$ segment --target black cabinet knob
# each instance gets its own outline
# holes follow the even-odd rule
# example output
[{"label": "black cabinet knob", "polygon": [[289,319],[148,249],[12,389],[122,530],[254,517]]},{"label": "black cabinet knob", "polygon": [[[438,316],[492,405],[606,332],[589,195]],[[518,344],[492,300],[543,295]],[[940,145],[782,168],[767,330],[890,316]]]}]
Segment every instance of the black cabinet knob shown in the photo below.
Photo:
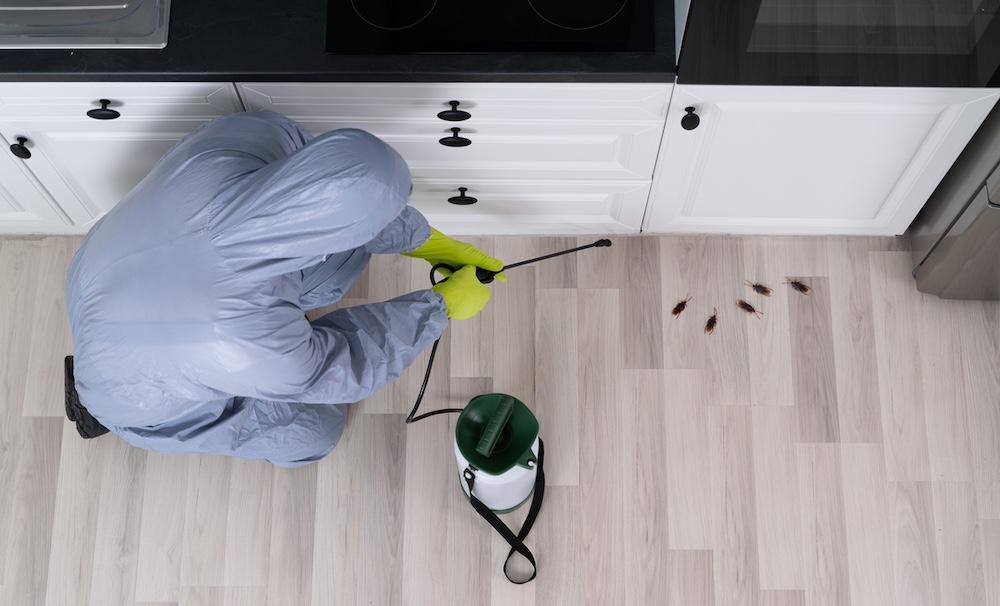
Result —
[{"label": "black cabinet knob", "polygon": [[90,118],[100,120],[111,120],[119,118],[122,115],[117,111],[108,107],[111,103],[111,101],[107,99],[102,99],[98,101],[102,107],[90,110],[85,114]]},{"label": "black cabinet knob", "polygon": [[681,124],[682,128],[689,131],[697,128],[700,123],[700,117],[696,114],[696,107],[690,106],[685,108],[686,114],[682,117]]},{"label": "black cabinet knob", "polygon": [[17,137],[17,143],[10,145],[11,152],[17,157],[21,159],[29,159],[32,155],[30,150],[25,145],[29,140],[25,137]]},{"label": "black cabinet knob", "polygon": [[474,197],[466,195],[467,187],[459,187],[458,190],[460,192],[458,196],[449,197],[447,202],[457,205],[471,205],[477,203],[478,199]]},{"label": "black cabinet knob", "polygon": [[452,135],[438,139],[440,144],[450,147],[464,147],[471,144],[471,140],[460,136],[461,129],[457,127],[450,128]]},{"label": "black cabinet knob", "polygon": [[466,111],[458,109],[460,102],[456,100],[453,100],[448,102],[452,109],[442,111],[437,114],[437,118],[447,121],[463,121],[471,118],[471,114]]}]

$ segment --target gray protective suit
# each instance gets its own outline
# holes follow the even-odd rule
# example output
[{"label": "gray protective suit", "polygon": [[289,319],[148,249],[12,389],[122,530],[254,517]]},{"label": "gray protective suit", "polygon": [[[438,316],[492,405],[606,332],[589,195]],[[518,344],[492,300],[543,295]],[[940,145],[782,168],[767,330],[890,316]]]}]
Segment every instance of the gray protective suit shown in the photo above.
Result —
[{"label": "gray protective suit", "polygon": [[345,404],[360,401],[396,378],[448,325],[442,297],[427,289],[385,302],[338,310],[310,323],[303,311],[337,302],[366,265],[371,254],[410,251],[428,239],[430,229],[422,214],[406,205],[412,181],[406,163],[389,145],[360,130],[336,130],[313,139],[288,118],[264,111],[219,118],[178,143],[122,202],[95,225],[77,253],[68,272],[67,301],[74,345],[76,384],[82,402],[97,419],[132,445],[158,451],[214,453],[267,460],[288,467],[318,460],[334,449],[346,419]]}]

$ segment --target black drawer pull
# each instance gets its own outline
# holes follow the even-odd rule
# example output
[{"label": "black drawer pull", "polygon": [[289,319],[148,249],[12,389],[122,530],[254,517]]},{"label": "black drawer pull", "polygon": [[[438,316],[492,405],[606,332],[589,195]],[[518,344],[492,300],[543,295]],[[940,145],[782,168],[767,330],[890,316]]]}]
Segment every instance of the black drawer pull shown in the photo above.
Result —
[{"label": "black drawer pull", "polygon": [[447,202],[457,205],[471,205],[477,203],[478,199],[474,197],[465,195],[468,188],[464,187],[459,187],[458,190],[461,193],[457,196],[449,197]]},{"label": "black drawer pull", "polygon": [[690,106],[685,108],[686,114],[682,117],[681,124],[682,128],[689,131],[697,128],[700,123],[700,118],[696,112],[696,107]]},{"label": "black drawer pull", "polygon": [[29,159],[32,155],[30,150],[25,145],[28,141],[27,137],[20,136],[16,138],[18,142],[10,145],[10,151],[17,157],[21,159]]},{"label": "black drawer pull", "polygon": [[453,100],[448,102],[452,109],[442,111],[437,114],[437,118],[447,121],[463,121],[471,118],[471,114],[466,111],[458,109],[460,102],[456,100]]},{"label": "black drawer pull", "polygon": [[85,114],[90,118],[100,120],[113,120],[118,118],[122,115],[117,111],[108,107],[111,103],[111,101],[107,99],[102,99],[98,101],[102,107],[90,110]]},{"label": "black drawer pull", "polygon": [[439,139],[439,143],[445,146],[452,147],[464,147],[471,144],[471,140],[460,136],[461,129],[457,127],[450,128],[452,135]]}]

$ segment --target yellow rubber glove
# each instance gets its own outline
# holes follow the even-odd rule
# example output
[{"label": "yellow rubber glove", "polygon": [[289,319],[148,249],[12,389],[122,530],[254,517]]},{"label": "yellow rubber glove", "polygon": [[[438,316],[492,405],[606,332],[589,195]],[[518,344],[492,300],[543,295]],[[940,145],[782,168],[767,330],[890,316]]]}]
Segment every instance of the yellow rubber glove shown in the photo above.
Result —
[{"label": "yellow rubber glove", "polygon": [[490,298],[490,291],[488,287],[480,282],[476,276],[476,265],[465,265],[445,280],[433,286],[432,290],[442,296],[446,305],[448,318],[462,320],[470,318],[481,312],[487,304]]},{"label": "yellow rubber glove", "polygon": [[[423,259],[429,262],[432,266],[442,263],[458,268],[468,265],[476,266],[492,271],[498,271],[504,267],[503,262],[488,255],[480,249],[470,244],[450,238],[432,227],[430,236],[425,243],[413,251],[401,253],[405,256]],[[498,273],[495,278],[501,282],[507,281],[504,273]]]}]

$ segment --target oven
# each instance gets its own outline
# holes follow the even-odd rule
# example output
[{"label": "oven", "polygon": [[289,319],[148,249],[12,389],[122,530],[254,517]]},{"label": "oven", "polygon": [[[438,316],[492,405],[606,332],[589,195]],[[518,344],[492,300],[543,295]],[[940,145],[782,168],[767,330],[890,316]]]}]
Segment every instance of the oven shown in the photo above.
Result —
[{"label": "oven", "polygon": [[997,18],[999,0],[692,0],[679,59],[678,82],[686,84],[943,87],[1000,87],[1000,22]]}]

